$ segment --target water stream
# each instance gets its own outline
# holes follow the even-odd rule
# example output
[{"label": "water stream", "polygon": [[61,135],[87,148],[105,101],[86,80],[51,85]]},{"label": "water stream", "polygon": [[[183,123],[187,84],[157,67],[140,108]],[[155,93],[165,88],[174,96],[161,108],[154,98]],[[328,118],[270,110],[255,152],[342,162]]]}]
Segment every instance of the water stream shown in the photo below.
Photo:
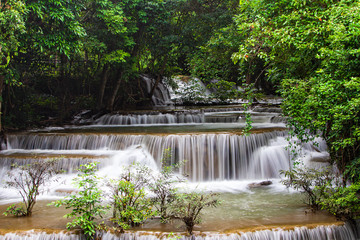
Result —
[{"label": "water stream", "polygon": [[[188,176],[188,181],[179,185],[185,189],[200,189],[219,193],[223,202],[219,208],[205,211],[203,223],[195,227],[196,235],[194,239],[355,239],[356,233],[355,228],[337,221],[331,216],[323,212],[305,214],[306,208],[299,192],[286,188],[281,184],[279,171],[288,169],[291,165],[290,154],[286,148],[288,135],[282,117],[277,109],[259,109],[253,112],[254,129],[248,136],[242,133],[244,124],[242,107],[227,109],[223,107],[216,110],[205,109],[168,113],[148,114],[140,113],[105,115],[82,126],[67,126],[14,133],[7,136],[7,147],[0,152],[0,211],[3,212],[9,204],[21,201],[16,191],[5,187],[6,172],[10,170],[13,163],[26,164],[38,158],[61,157],[58,168],[65,171],[56,182],[49,183],[41,195],[31,218],[17,218],[0,216],[0,239],[79,239],[80,235],[57,232],[64,230],[67,220],[62,217],[67,210],[45,206],[49,201],[61,198],[67,193],[74,190],[71,179],[76,175],[76,169],[82,164],[92,161],[100,162],[98,174],[105,178],[116,178],[124,165],[138,162],[158,172],[165,148],[172,152],[171,164],[186,160],[185,164],[179,169],[179,174]],[[129,233],[118,236],[105,232],[101,239],[165,239],[167,233],[181,234],[184,230],[180,223],[165,225],[150,219],[147,223]],[[315,166],[324,165],[328,156],[325,145],[320,139],[318,145],[306,145],[301,153],[306,164]],[[272,185],[253,188],[251,184],[260,182],[265,180],[272,180]],[[36,228],[35,232],[13,233],[17,230],[27,231]]]}]

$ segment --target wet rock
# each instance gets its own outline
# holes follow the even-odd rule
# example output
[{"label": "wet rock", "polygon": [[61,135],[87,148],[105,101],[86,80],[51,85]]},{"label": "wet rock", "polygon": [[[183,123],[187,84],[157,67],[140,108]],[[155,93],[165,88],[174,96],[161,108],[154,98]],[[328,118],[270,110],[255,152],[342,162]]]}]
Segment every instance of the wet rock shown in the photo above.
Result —
[{"label": "wet rock", "polygon": [[248,187],[251,188],[255,188],[265,186],[271,185],[272,183],[272,181],[268,180],[269,181],[264,181],[256,183],[252,183],[248,184]]},{"label": "wet rock", "polygon": [[328,163],[331,161],[329,160],[331,160],[329,155],[323,154],[324,155],[320,155],[312,156],[310,159],[311,162]]}]

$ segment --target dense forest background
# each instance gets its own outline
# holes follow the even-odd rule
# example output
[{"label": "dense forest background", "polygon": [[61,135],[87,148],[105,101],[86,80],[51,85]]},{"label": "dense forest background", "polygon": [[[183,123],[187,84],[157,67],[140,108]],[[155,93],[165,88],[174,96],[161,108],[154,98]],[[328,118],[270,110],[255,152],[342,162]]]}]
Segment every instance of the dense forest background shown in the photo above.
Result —
[{"label": "dense forest background", "polygon": [[[232,63],[231,56],[237,49],[235,36],[229,36],[235,34],[236,25],[233,18],[238,8],[238,1],[185,1],[181,0],[169,1],[158,0],[152,1],[136,0],[114,1],[104,0],[96,1],[90,0],[68,1],[1,1],[1,8],[1,84],[3,92],[3,112],[5,127],[16,127],[45,122],[52,118],[61,123],[83,108],[110,111],[127,108],[131,109],[148,106],[156,85],[166,77],[194,74],[207,79],[215,77],[237,82],[239,78],[238,67]],[[150,93],[143,92],[140,74],[146,74],[156,80]],[[223,41],[231,41],[231,46]],[[221,41],[218,43],[210,43],[210,41]]]}]

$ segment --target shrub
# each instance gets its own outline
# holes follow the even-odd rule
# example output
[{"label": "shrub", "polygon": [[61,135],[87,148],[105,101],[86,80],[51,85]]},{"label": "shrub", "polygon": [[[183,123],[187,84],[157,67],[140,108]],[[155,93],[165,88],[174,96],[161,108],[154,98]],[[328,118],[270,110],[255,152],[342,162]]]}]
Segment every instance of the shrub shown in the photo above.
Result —
[{"label": "shrub", "polygon": [[327,168],[319,170],[304,168],[296,168],[289,171],[285,171],[285,176],[289,178],[281,181],[282,183],[289,187],[302,190],[305,193],[308,200],[307,204],[314,210],[322,209],[327,211],[334,215],[339,219],[344,220],[352,220],[360,218],[360,185],[359,181],[344,187],[341,177],[338,177]]},{"label": "shrub", "polygon": [[360,182],[354,183],[346,187],[340,186],[335,187],[329,184],[328,184],[321,188],[321,195],[319,198],[318,203],[321,207],[321,209],[326,210],[337,217],[338,219],[343,220],[354,220],[360,218]]},{"label": "shrub", "polygon": [[110,185],[112,190],[113,208],[113,215],[112,222],[116,223],[121,229],[127,229],[131,227],[137,226],[144,222],[147,219],[153,216],[155,213],[152,209],[150,199],[146,198],[145,191],[143,188],[137,189],[135,184],[127,180],[113,180]]}]

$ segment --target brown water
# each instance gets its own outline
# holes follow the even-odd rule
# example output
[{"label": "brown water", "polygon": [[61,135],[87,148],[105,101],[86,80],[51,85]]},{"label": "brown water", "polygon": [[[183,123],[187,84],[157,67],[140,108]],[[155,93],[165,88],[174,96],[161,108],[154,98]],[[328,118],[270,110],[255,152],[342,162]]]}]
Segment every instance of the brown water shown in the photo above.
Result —
[{"label": "brown water", "polygon": [[[233,194],[227,193],[220,194],[221,204],[218,208],[208,209],[205,211],[203,217],[204,221],[195,227],[195,231],[210,231],[224,233],[242,231],[249,231],[263,229],[270,229],[276,227],[290,227],[308,225],[319,225],[323,224],[328,225],[342,223],[337,221],[334,217],[324,212],[311,212],[306,213],[307,208],[302,202],[302,197],[298,194],[294,193],[290,194],[282,193],[269,194],[269,191],[265,189],[257,189],[250,193]],[[63,207],[59,208],[52,206],[47,206],[51,201],[43,201],[38,202],[35,206],[32,217],[24,217],[0,216],[0,231],[6,232],[11,231],[37,229],[46,231],[53,230],[65,230],[67,222],[71,220],[63,217],[66,214],[70,212]],[[179,220],[168,224],[161,224],[158,219],[148,220],[149,221],[134,230],[174,232],[181,232],[185,231],[183,224]],[[0,206],[0,212],[4,212],[9,204]]]}]

